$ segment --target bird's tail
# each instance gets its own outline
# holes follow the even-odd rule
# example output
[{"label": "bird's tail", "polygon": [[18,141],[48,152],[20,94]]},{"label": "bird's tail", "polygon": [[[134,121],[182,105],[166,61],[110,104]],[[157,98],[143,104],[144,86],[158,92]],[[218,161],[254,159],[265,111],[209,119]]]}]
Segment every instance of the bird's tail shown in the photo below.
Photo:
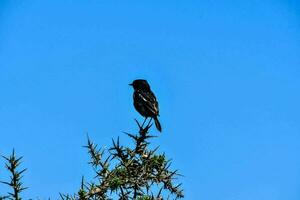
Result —
[{"label": "bird's tail", "polygon": [[161,132],[162,130],[161,125],[157,117],[158,116],[154,117],[155,125],[158,131]]}]

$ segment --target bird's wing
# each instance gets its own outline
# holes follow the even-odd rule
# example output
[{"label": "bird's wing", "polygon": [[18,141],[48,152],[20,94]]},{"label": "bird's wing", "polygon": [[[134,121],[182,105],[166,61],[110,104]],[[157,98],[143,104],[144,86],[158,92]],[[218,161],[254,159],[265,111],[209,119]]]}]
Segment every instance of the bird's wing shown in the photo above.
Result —
[{"label": "bird's wing", "polygon": [[139,97],[144,103],[144,105],[148,108],[146,109],[150,109],[148,110],[154,114],[152,115],[159,115],[159,110],[158,103],[155,96],[153,92],[149,91],[145,92],[143,91],[139,91],[138,93]]}]

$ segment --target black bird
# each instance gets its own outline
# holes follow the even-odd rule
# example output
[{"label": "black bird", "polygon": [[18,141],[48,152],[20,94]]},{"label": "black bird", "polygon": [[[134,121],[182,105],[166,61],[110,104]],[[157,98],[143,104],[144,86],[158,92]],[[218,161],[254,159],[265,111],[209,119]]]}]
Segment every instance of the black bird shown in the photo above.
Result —
[{"label": "black bird", "polygon": [[134,88],[134,90],[133,97],[135,109],[143,116],[145,117],[145,120],[149,117],[153,118],[155,122],[156,127],[161,133],[161,127],[160,123],[158,119],[159,114],[159,110],[158,103],[155,96],[153,92],[151,91],[150,86],[146,80],[140,79],[136,79],[138,80],[134,80],[131,84],[128,84]]}]

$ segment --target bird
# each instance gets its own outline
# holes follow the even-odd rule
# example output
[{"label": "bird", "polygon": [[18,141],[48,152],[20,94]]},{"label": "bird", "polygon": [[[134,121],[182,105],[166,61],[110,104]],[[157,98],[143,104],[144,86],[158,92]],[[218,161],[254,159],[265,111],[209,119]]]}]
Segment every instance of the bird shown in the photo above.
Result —
[{"label": "bird", "polygon": [[155,95],[151,90],[150,86],[147,80],[141,79],[136,79],[130,84],[129,85],[133,87],[134,91],[133,96],[133,103],[135,108],[145,119],[144,124],[148,117],[149,117],[154,120],[156,128],[160,133],[162,130],[161,125],[158,119],[159,113],[159,109],[158,102]]}]

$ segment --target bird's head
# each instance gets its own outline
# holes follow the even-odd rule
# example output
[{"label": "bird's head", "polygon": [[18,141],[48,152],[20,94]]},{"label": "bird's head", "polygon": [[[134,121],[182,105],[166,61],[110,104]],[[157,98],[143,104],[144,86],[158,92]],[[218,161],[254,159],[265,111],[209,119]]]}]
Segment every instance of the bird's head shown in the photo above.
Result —
[{"label": "bird's head", "polygon": [[135,90],[150,90],[150,86],[146,80],[140,79],[136,79],[138,80],[134,80],[131,84],[128,85],[132,86]]}]

